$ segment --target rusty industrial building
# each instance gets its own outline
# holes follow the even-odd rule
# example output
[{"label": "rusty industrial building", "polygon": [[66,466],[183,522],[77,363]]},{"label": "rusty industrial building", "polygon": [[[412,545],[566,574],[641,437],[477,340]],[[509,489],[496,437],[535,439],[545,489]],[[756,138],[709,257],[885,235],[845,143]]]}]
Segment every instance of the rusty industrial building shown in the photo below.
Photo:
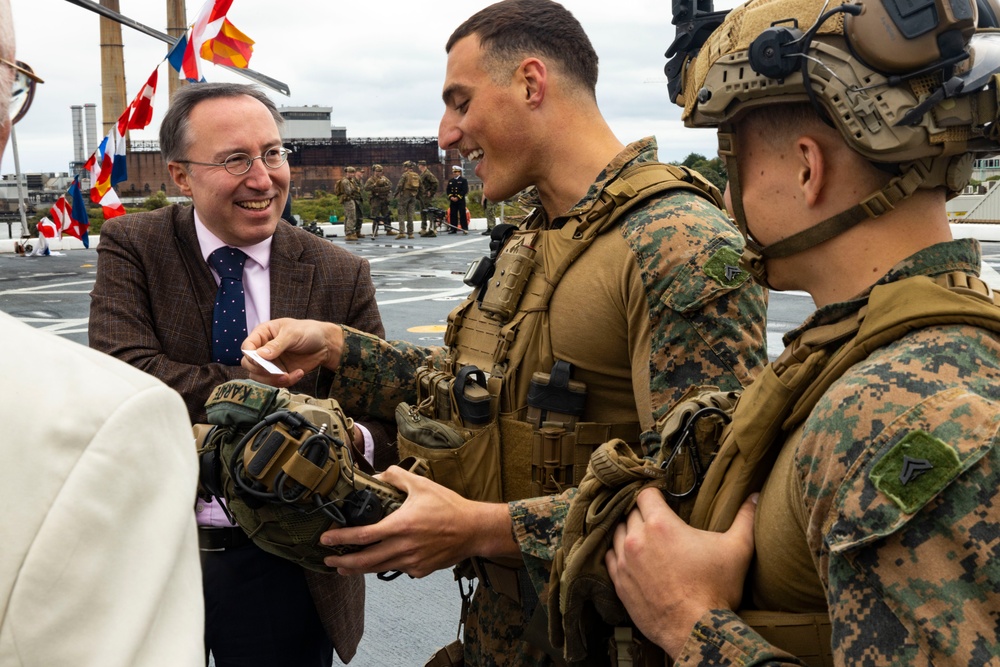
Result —
[{"label": "rusty industrial building", "polygon": [[[457,156],[446,163],[441,161],[436,137],[412,138],[365,138],[349,140],[305,141],[285,140],[284,145],[293,151],[288,159],[291,173],[291,193],[294,198],[311,197],[318,191],[331,192],[336,181],[343,176],[345,166],[353,166],[363,170],[366,180],[371,174],[372,164],[382,164],[385,174],[395,186],[402,174],[402,163],[407,160],[417,161],[423,159],[442,184],[450,178],[450,165],[459,163]],[[140,142],[132,141],[127,156],[128,179],[115,187],[122,199],[148,196],[158,190],[164,190],[168,197],[180,196],[170,177],[156,142]]]}]

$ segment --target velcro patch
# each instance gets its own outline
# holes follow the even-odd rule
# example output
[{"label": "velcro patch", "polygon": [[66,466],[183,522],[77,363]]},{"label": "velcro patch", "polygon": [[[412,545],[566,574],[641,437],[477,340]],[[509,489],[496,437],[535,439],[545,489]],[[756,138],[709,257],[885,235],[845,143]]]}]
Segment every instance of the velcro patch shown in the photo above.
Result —
[{"label": "velcro patch", "polygon": [[724,247],[716,251],[709,259],[704,268],[705,273],[726,287],[735,287],[747,280],[749,274],[740,268],[740,254],[730,247]]},{"label": "velcro patch", "polygon": [[960,469],[960,462],[957,452],[943,441],[922,430],[917,430],[909,433],[886,453],[872,468],[869,477],[876,488],[888,497],[906,514],[911,514],[918,510],[946,486]]},{"label": "velcro patch", "polygon": [[250,380],[233,380],[219,385],[214,389],[206,402],[206,411],[209,423],[226,426],[255,424],[272,411],[275,399],[281,390],[277,388]]}]

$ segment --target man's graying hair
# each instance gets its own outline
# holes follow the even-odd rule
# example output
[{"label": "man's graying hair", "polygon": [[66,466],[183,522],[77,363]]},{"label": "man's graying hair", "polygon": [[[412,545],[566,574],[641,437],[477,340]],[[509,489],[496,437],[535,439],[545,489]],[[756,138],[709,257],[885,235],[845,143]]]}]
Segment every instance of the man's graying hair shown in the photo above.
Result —
[{"label": "man's graying hair", "polygon": [[[15,43],[11,9],[8,0],[0,0],[0,56],[14,62],[15,54]],[[10,93],[14,76],[14,70],[7,66],[0,66],[0,119],[9,118]]]},{"label": "man's graying hair", "polygon": [[598,74],[598,57],[590,41],[579,22],[565,7],[549,0],[503,0],[481,10],[468,19],[453,32],[446,46],[446,52],[450,52],[455,43],[468,36],[476,34],[485,53],[484,64],[491,79],[498,84],[508,83],[516,68],[525,57],[542,56],[554,60],[568,76],[586,89],[595,97]]},{"label": "man's graying hair", "polygon": [[193,109],[198,103],[212,99],[248,96],[259,101],[268,109],[280,130],[283,124],[283,120],[275,105],[265,93],[255,86],[247,84],[227,83],[194,83],[182,87],[175,92],[171,99],[169,108],[161,124],[159,134],[161,154],[166,162],[186,159],[186,154],[189,148],[188,131],[189,118]]}]

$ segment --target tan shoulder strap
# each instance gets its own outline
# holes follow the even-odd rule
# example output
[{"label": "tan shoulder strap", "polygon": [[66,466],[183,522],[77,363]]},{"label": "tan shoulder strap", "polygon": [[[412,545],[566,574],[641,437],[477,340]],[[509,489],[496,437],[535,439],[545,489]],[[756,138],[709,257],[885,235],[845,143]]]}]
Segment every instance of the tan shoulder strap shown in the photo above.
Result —
[{"label": "tan shoulder strap", "polygon": [[620,175],[606,186],[596,204],[582,217],[578,227],[579,233],[584,234],[594,222],[600,222],[600,227],[597,233],[614,223],[650,197],[669,190],[682,190],[691,192],[705,198],[718,208],[724,209],[724,202],[721,192],[699,173],[686,167],[665,164],[657,162],[636,163],[622,171]]},{"label": "tan shoulder strap", "polygon": [[699,173],[686,167],[670,165],[657,162],[646,162],[631,165],[605,186],[594,206],[583,215],[572,218],[562,227],[569,230],[571,238],[577,242],[567,246],[566,251],[547,277],[553,288],[549,292],[549,296],[564,273],[598,235],[615,226],[619,220],[646,202],[649,198],[664,192],[679,190],[691,192],[704,198],[720,209],[725,209],[721,192]]},{"label": "tan shoulder strap", "polygon": [[930,326],[967,324],[1000,333],[1000,307],[995,305],[991,288],[977,278],[958,271],[933,278],[917,276],[873,288],[867,306],[854,318],[810,330],[782,353],[740,397],[731,425],[700,489],[690,523],[699,528],[723,531],[728,528],[745,498],[760,487],[770,468],[784,433],[789,433],[805,420],[821,396],[852,366],[879,349],[915,330]]},{"label": "tan shoulder strap", "polygon": [[858,334],[839,349],[799,401],[792,413],[783,425],[784,430],[789,431],[806,418],[816,403],[829,387],[852,366],[870,355],[872,351],[894,342],[912,331],[935,325],[966,324],[1000,333],[1000,306],[995,304],[992,289],[977,277],[956,270],[936,277],[917,276],[873,288],[868,304],[859,314]]}]

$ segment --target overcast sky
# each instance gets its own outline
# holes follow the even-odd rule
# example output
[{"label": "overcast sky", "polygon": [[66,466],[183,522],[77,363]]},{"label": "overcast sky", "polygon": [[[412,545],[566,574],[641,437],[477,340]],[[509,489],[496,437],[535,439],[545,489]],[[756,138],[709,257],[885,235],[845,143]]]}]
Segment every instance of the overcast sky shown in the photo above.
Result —
[{"label": "overcast sky", "polygon": [[[491,3],[486,0],[297,0],[235,0],[228,15],[233,24],[256,42],[249,67],[289,85],[291,96],[270,93],[278,106],[320,105],[332,107],[332,125],[346,127],[348,138],[414,136],[435,136],[443,106],[440,95],[446,61],[444,46],[453,29],[477,10]],[[582,23],[601,59],[597,101],[617,136],[624,143],[655,134],[663,161],[679,161],[693,151],[712,157],[716,150],[714,131],[683,129],[678,109],[668,102],[663,55],[675,32],[670,23],[671,0],[568,0],[564,3]],[[16,127],[22,172],[66,171],[74,155],[70,106],[96,103],[100,133],[101,113],[100,40],[98,15],[63,0],[11,0],[17,38],[17,55],[45,79],[27,116]],[[166,44],[123,25],[127,96],[130,101],[166,53]],[[122,14],[166,33],[166,0],[120,0]],[[154,122],[145,132],[132,132],[133,139],[155,139],[167,100],[166,77],[176,75],[165,63],[161,67]],[[230,71],[203,61],[208,81],[247,81]],[[192,23],[204,0],[187,0],[188,21]],[[4,174],[15,171],[10,145],[3,159]],[[733,3],[721,0],[720,8]]]}]

